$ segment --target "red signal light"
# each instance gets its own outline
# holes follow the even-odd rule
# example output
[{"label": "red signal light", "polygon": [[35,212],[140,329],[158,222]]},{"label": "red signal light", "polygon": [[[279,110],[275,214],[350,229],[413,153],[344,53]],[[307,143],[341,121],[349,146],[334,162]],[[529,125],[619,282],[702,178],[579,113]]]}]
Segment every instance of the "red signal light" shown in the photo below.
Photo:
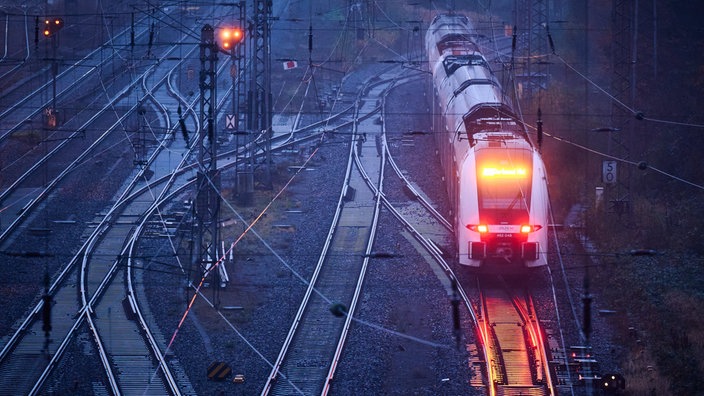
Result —
[{"label": "red signal light", "polygon": [[220,35],[221,43],[223,49],[229,50],[241,42],[244,36],[243,30],[238,28],[227,28],[221,30]]},{"label": "red signal light", "polygon": [[244,35],[243,34],[242,30],[238,29],[233,29],[232,35],[233,39],[236,43],[239,43],[242,39]]},{"label": "red signal light", "polygon": [[51,19],[44,19],[44,25],[43,34],[45,37],[49,37],[60,30],[64,26],[64,22],[62,18],[55,18]]}]

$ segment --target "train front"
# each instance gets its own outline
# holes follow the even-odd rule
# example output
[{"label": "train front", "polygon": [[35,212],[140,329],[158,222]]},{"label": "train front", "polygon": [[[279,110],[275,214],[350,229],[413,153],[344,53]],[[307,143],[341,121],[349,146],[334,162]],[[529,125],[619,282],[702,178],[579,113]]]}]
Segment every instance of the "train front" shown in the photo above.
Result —
[{"label": "train front", "polygon": [[540,155],[523,138],[509,138],[505,135],[490,133],[476,134],[477,143],[464,160],[460,184],[459,231],[460,264],[481,268],[483,272],[507,272],[520,271],[525,268],[546,265],[548,206],[547,187],[544,167]]}]

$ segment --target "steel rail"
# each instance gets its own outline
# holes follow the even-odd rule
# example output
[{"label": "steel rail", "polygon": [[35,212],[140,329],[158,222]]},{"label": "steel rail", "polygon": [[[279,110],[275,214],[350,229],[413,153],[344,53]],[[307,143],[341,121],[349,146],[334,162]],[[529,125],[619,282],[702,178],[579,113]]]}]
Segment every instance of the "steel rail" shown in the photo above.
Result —
[{"label": "steel rail", "polygon": [[[385,207],[405,228],[414,238],[442,268],[449,281],[456,284],[458,295],[469,313],[471,322],[477,327],[481,322],[480,317],[462,285],[458,280],[456,275],[435,245],[419,231],[414,227],[412,223],[408,220],[397,210],[392,202],[391,203],[383,192],[376,191],[375,194],[379,195]],[[483,349],[485,360],[489,362],[487,352]],[[386,145],[387,158],[392,157]],[[403,183],[410,183],[407,178],[402,178]],[[429,211],[433,217],[432,211]],[[438,220],[441,224],[443,222]]]},{"label": "steel rail", "polygon": [[[47,197],[49,192],[70,172],[75,168],[100,144],[116,129],[121,126],[124,120],[140,107],[142,101],[138,101],[129,109],[110,127],[102,134],[70,164],[52,180],[48,184],[36,197],[32,199],[28,205],[23,208],[22,213],[0,233],[0,242],[3,242],[27,217],[30,209],[32,209]],[[12,192],[23,182],[29,178],[31,174],[47,162],[52,156],[56,155],[65,146],[69,144],[71,138],[77,137],[81,130],[84,130],[101,116],[111,109],[142,79],[147,75],[155,71],[156,65],[152,65],[143,73],[139,80],[134,81],[124,89],[99,111],[83,124],[79,129],[74,132],[66,139],[61,142],[45,156],[38,161],[28,170],[10,185],[8,189],[0,193],[0,201],[4,200]],[[169,54],[178,47],[173,45],[165,54],[162,58],[167,58]],[[166,76],[159,81],[159,86],[165,82]]]},{"label": "steel rail", "polygon": [[[261,395],[267,395],[271,392],[275,381],[282,375],[281,369],[289,351],[294,338],[297,333],[312,296],[316,290],[315,286],[328,256],[340,219],[344,206],[344,200],[348,193],[349,185],[351,181],[353,168],[355,163],[354,158],[356,134],[353,132],[350,137],[350,147],[345,174],[335,211],[330,227],[327,234],[320,254],[307,288],[294,318],[288,333],[283,342],[276,360],[272,365],[272,369],[262,390]],[[372,116],[370,114],[366,114],[360,117],[359,112],[359,108],[362,97],[368,90],[370,85],[381,84],[385,82],[377,82],[373,83],[371,78],[359,92],[357,100],[355,102],[355,111],[353,117],[353,128],[356,128],[356,124],[361,120]],[[376,107],[371,113],[378,112],[379,107]],[[287,377],[286,379],[291,385],[296,387]],[[370,239],[367,245],[371,245]]]},{"label": "steel rail", "polygon": [[537,317],[532,295],[528,294],[524,305],[519,297],[514,295],[514,303],[518,308],[524,320],[528,324],[528,330],[538,353],[537,359],[539,360],[540,367],[536,367],[538,371],[539,369],[545,377],[544,382],[548,389],[549,395],[555,395],[556,393],[554,387],[545,344]]},{"label": "steel rail", "polygon": [[[366,172],[354,143],[357,137],[357,124],[355,123],[350,150],[353,157],[357,169],[360,173],[362,178],[375,195],[375,200],[372,221],[370,228],[370,233],[368,238],[363,261],[357,280],[352,299],[346,315],[344,324],[335,349],[330,367],[326,376],[323,388],[321,395],[327,395],[330,390],[331,383],[334,377],[351,325],[365,278],[369,261],[376,235],[383,197],[383,187],[385,162],[386,152],[382,153],[379,172],[380,176],[376,185]],[[374,113],[381,111],[388,90],[381,95],[382,99],[382,103]],[[395,77],[385,82],[389,88],[393,86],[397,78]],[[381,136],[385,136],[385,128],[383,123],[380,129],[382,129]]]},{"label": "steel rail", "polygon": [[[80,311],[80,315],[73,327],[65,337],[33,388],[30,394],[37,394],[60,359],[74,335],[76,330],[83,320],[87,321],[95,342],[104,371],[113,394],[121,394],[118,381],[112,369],[109,356],[103,345],[99,332],[93,319],[94,309],[98,298],[102,296],[118,270],[121,258],[133,244],[127,243],[122,250],[90,299],[87,298],[86,273],[88,266],[88,260],[94,247],[107,231],[113,217],[116,213],[118,208],[124,207],[141,195],[125,195],[134,188],[139,180],[143,178],[143,173],[158,156],[161,148],[165,147],[163,140],[150,157],[146,165],[133,179],[112,208],[104,218],[88,240],[85,251],[81,253],[82,261],[80,281],[81,281],[80,293],[83,307]],[[164,359],[150,332],[146,323],[140,314],[140,323],[152,349],[152,354],[163,364]],[[178,387],[168,367],[164,365],[161,370],[172,394],[180,394]],[[148,76],[146,72],[142,78],[144,89],[150,96],[153,89],[146,89],[144,82]],[[169,73],[156,83],[157,87],[162,85],[171,73]],[[183,156],[179,168],[187,161],[188,156]],[[168,141],[170,133],[166,133],[163,139]],[[145,186],[141,194],[149,190]],[[156,101],[155,97],[151,96],[152,100]]]},{"label": "steel rail", "polygon": [[[86,258],[86,253],[92,245],[92,242],[87,241],[80,250],[68,266],[64,269],[56,280],[52,285],[51,289],[54,293],[58,284],[64,279],[75,264],[81,257]],[[105,232],[105,224],[110,222],[114,215],[114,210],[119,206],[117,203],[103,219],[100,226],[96,228],[96,233],[101,234]],[[36,318],[42,307],[42,303],[39,303],[21,327],[22,328],[28,328],[28,323],[31,319]],[[90,321],[93,328],[96,326],[91,321],[92,307],[89,303],[82,312],[81,317],[84,317]],[[12,341],[3,348],[2,356],[6,356],[7,352],[11,349],[9,344],[12,344]],[[311,137],[306,137],[290,144],[295,144],[312,139]],[[130,194],[126,197],[128,190],[123,191],[123,197],[126,198],[135,196],[135,194]],[[75,328],[82,322],[78,319],[74,324]],[[341,115],[330,116],[327,121],[338,117]],[[177,174],[181,174],[188,169],[183,169]],[[137,177],[131,184],[136,184]],[[321,134],[314,134],[310,136],[318,136]],[[93,300],[98,297],[97,295],[93,295],[94,299]],[[142,190],[149,188],[146,185]],[[300,131],[307,129],[308,128],[301,128]],[[95,338],[97,342],[100,343],[99,339]],[[184,186],[189,184],[192,182],[188,182]],[[220,157],[227,155],[229,154],[224,154]],[[192,165],[188,167],[191,169]],[[117,262],[113,265],[116,266]],[[104,355],[102,358],[105,359]],[[0,358],[1,360],[5,358]]]},{"label": "steel rail", "polygon": [[[137,191],[128,195],[129,188],[124,191],[122,196],[104,218],[96,229],[93,235],[100,236],[105,232],[106,226],[113,218],[117,209],[127,201],[131,200],[158,184],[163,183],[165,179],[172,179],[186,172],[195,168],[194,164],[185,164],[186,160],[189,156],[184,156],[183,164],[179,166],[178,170],[153,182]],[[50,290],[55,292],[56,288],[60,281],[66,277],[69,271],[81,257],[86,257],[92,243],[92,239],[85,243],[78,253],[52,286]],[[93,305],[104,289],[108,282],[104,282],[104,285],[100,287],[101,292],[97,292],[84,308],[81,312],[79,317],[74,324],[74,328],[78,328],[82,320],[89,318],[93,310]],[[291,145],[299,144],[314,137],[318,137],[323,133],[316,133],[277,147],[275,149],[282,149]],[[24,329],[28,328],[31,320],[36,317],[41,310],[42,305],[40,301],[33,311],[33,314],[29,315],[21,327]],[[186,188],[191,186],[194,180],[188,180],[178,189],[178,193]],[[56,366],[59,357],[55,355],[55,358],[48,367],[49,371]],[[222,169],[227,168],[235,165],[235,161],[223,164]],[[300,128],[297,132],[302,132],[315,128],[309,127]],[[67,338],[62,344],[61,350],[63,351],[69,340]],[[106,374],[113,379],[109,380],[117,386],[114,375]],[[230,156],[231,152],[220,154],[220,158]],[[336,119],[341,117],[342,113],[330,117],[330,119]],[[136,176],[131,184],[134,185],[141,176]],[[113,273],[118,263],[116,260],[112,268],[111,273]],[[101,359],[107,363],[107,355],[104,353]],[[3,350],[5,356],[9,348],[7,344]],[[188,109],[192,108],[191,104]],[[97,341],[99,337],[95,337]]]},{"label": "steel rail", "polygon": [[[4,73],[0,76],[0,80],[4,80],[8,76],[21,68],[24,64],[29,58],[30,54],[29,33],[29,22],[28,24],[26,10],[24,14],[25,30],[25,54],[24,58],[17,64],[9,70]],[[0,59],[0,62],[4,62],[7,56],[8,50],[8,42],[9,34],[8,36],[9,22],[9,14],[7,14],[6,17],[4,52],[2,59]]]}]

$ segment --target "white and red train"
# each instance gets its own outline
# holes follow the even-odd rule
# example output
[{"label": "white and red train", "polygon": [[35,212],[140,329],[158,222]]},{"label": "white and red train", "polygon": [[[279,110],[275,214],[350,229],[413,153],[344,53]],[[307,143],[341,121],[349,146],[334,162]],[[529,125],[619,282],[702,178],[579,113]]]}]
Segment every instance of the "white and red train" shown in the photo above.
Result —
[{"label": "white and red train", "polygon": [[487,272],[512,272],[547,265],[548,197],[546,171],[540,154],[529,138],[524,124],[514,111],[513,107],[476,43],[477,34],[467,16],[442,14],[435,17],[426,33],[426,48],[434,84],[434,130],[453,212],[460,264],[481,269]]}]

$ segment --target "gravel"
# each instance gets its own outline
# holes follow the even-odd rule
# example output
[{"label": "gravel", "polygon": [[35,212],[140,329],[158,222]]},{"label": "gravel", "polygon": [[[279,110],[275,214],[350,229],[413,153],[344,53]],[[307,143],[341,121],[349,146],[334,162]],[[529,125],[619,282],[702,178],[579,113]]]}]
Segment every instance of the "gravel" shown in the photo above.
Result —
[{"label": "gravel", "polygon": [[[309,168],[314,169],[299,174],[254,229],[279,253],[287,265],[282,264],[249,233],[242,241],[235,264],[230,269],[231,283],[220,294],[221,306],[236,305],[244,307],[236,311],[222,311],[237,330],[231,328],[209,308],[197,302],[179,330],[173,349],[198,394],[252,394],[260,392],[289,327],[305,288],[298,276],[309,278],[329,226],[346,164],[348,148],[347,139],[343,137],[321,146]],[[332,388],[333,394],[466,394],[469,377],[467,354],[462,344],[458,349],[452,334],[451,306],[447,293],[430,267],[402,235],[403,230],[388,213],[383,213],[376,244],[378,250],[404,252],[399,258],[372,260],[357,315]],[[158,325],[169,339],[184,308],[183,278],[152,271],[147,276],[149,300]],[[407,114],[423,114],[423,108],[409,109],[415,91],[422,88],[422,83],[396,89],[392,100],[399,109],[390,108],[387,130],[402,131],[409,130]],[[245,374],[246,381],[241,384],[208,381],[205,374],[208,363],[219,360],[229,362],[234,374]],[[410,156],[399,161],[402,166],[427,163],[427,157],[435,158],[432,136],[420,137],[412,150],[401,154]],[[447,211],[447,203],[443,202],[444,188],[438,176],[427,171],[428,166],[416,167],[424,176],[415,181],[430,195],[437,197],[442,211]],[[301,157],[278,157],[279,172],[273,192],[257,191],[258,196],[272,196],[287,177],[284,170],[288,164],[300,164]],[[390,182],[387,189],[390,195],[405,199],[398,181]],[[234,207],[248,218],[254,218],[258,209]],[[357,85],[361,80],[355,75],[346,82]],[[212,290],[206,289],[204,295],[211,299]],[[288,226],[279,229],[275,224]],[[439,173],[439,165],[432,166]]]},{"label": "gravel", "polygon": [[[258,394],[261,390],[307,285],[298,277],[309,278],[330,224],[346,163],[348,149],[347,134],[323,144],[306,171],[300,173],[254,228],[283,260],[276,258],[250,231],[237,246],[235,263],[230,267],[231,283],[217,295],[211,287],[202,291],[209,300],[219,298],[222,317],[199,298],[179,328],[191,291],[186,292],[183,273],[175,271],[168,259],[156,258],[145,272],[146,291],[154,322],[167,342],[174,336],[172,361],[177,360],[197,394]],[[473,341],[466,318],[462,318],[465,335],[458,348],[453,336],[450,299],[439,278],[409,243],[397,221],[384,210],[375,248],[380,251],[403,252],[398,258],[372,259],[353,326],[331,391],[335,395],[363,395],[386,394],[410,395],[483,393],[468,386],[471,374],[465,344]],[[427,106],[418,93],[427,90],[425,81],[400,86],[393,90],[385,119],[389,144],[397,163],[434,203],[440,212],[448,216],[449,208],[432,134],[414,135],[408,142],[404,131],[430,131]],[[93,213],[105,208],[131,167],[122,166],[104,183],[84,183],[97,177],[91,168],[76,172],[72,186],[54,195],[48,218],[72,218],[82,225],[92,220]],[[6,270],[0,285],[14,300],[0,320],[0,334],[7,335],[13,323],[40,294],[43,262],[22,257],[0,256],[0,263]],[[74,379],[99,377],[94,352],[83,337],[73,344],[54,381],[61,393],[90,394],[96,390],[81,383],[78,389]],[[571,272],[568,287],[560,279],[556,282],[561,321],[568,346],[579,342],[579,334],[566,293],[578,300],[581,290],[580,274]],[[286,165],[301,165],[304,155],[277,156],[273,191],[257,190],[258,206],[233,208],[250,222],[256,218],[260,202],[268,202],[291,176]],[[46,251],[62,253],[48,261],[51,272],[65,262],[67,252],[77,250],[83,229],[78,226],[51,226],[54,230]],[[538,315],[546,326],[557,330],[553,298],[543,273],[535,277]],[[205,371],[212,361],[226,361],[236,374],[244,374],[246,379],[242,384],[208,381]],[[607,340],[607,325],[595,316],[594,333],[601,336],[594,346],[603,368],[615,366],[607,355],[617,347]],[[170,253],[160,238],[144,238],[140,253],[155,256]],[[392,202],[406,200],[396,177],[388,174],[385,189]],[[8,248],[13,251],[32,251],[43,243],[38,237],[22,237]],[[369,71],[351,74],[341,91],[352,93]],[[178,253],[187,264],[189,250],[184,237],[188,227],[182,227]],[[238,221],[223,239],[233,241],[246,226]],[[441,247],[451,253],[454,248],[451,241],[439,241]],[[179,204],[173,204],[171,212],[186,210]],[[226,207],[222,208],[233,218],[238,217]],[[42,225],[43,219],[38,217],[33,224]],[[125,162],[132,159],[116,152]],[[90,202],[80,198],[91,196]]]}]

